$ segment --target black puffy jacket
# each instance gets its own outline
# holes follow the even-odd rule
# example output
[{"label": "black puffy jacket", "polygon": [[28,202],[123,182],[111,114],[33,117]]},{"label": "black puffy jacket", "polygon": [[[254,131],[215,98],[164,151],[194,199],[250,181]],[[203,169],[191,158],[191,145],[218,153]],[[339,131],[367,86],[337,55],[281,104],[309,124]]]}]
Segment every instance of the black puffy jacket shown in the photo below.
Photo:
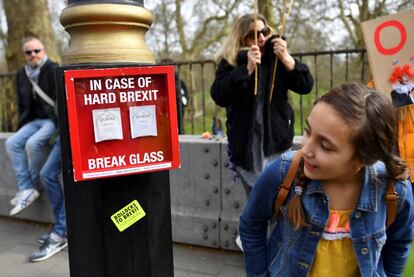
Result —
[{"label": "black puffy jacket", "polygon": [[[254,78],[255,74],[249,75],[247,69],[247,50],[239,52],[236,66],[232,66],[224,58],[220,62],[216,72],[216,76],[211,89],[211,95],[216,104],[222,107],[226,107],[227,117],[226,122],[229,146],[232,156],[232,161],[237,165],[241,166],[247,170],[251,170],[252,164],[252,142],[253,132],[256,128],[255,115],[258,103],[258,97],[254,95]],[[259,94],[264,92],[266,101],[263,110],[263,149],[266,157],[281,152],[292,146],[294,132],[294,116],[292,108],[288,102],[288,89],[300,94],[308,94],[313,88],[313,79],[306,65],[296,60],[294,69],[288,72],[283,64],[279,60],[275,81],[275,85],[271,102],[268,101],[270,92],[273,68],[273,64],[275,59],[270,38],[265,45],[265,53],[262,57],[262,62],[259,68],[259,81],[258,88]]]}]

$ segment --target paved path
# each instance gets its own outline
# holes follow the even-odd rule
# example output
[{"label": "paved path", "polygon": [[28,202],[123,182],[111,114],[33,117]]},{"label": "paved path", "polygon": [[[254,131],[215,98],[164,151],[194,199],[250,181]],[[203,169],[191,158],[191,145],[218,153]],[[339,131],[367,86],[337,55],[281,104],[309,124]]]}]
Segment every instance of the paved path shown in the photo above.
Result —
[{"label": "paved path", "polygon": [[[67,249],[49,259],[42,262],[32,263],[28,261],[28,257],[39,245],[36,240],[38,236],[46,232],[51,228],[50,225],[12,219],[5,217],[0,217],[0,277],[69,277],[68,253]],[[186,245],[174,244],[174,277],[208,277],[212,276],[223,277],[231,277],[244,276],[243,261],[242,256],[239,252],[226,251],[196,247]]]}]

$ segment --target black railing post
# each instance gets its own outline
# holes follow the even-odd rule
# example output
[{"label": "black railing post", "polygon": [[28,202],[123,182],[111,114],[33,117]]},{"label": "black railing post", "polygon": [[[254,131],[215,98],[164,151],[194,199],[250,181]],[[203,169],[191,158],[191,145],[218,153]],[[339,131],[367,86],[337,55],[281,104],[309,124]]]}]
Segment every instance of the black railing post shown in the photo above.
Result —
[{"label": "black railing post", "polygon": [[345,81],[348,82],[349,78],[349,54],[347,51],[346,55],[345,68]]},{"label": "black railing post", "polygon": [[206,109],[205,92],[205,82],[204,69],[204,65],[206,65],[202,62],[200,63],[201,67],[200,69],[201,71],[201,84],[202,102],[202,111],[203,117],[202,121],[203,127],[203,132],[206,132]]},{"label": "black railing post", "polygon": [[334,88],[333,87],[333,52],[332,52],[329,54],[330,58],[330,89]]}]

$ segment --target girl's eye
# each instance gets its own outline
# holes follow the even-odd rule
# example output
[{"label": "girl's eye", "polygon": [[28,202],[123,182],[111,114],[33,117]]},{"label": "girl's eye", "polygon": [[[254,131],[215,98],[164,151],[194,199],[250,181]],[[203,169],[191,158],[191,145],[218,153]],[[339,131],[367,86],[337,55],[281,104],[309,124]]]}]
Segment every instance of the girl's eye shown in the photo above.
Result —
[{"label": "girl's eye", "polygon": [[330,145],[329,147],[326,143],[322,142],[320,144],[322,148],[326,151],[331,151],[332,149],[331,150]]}]

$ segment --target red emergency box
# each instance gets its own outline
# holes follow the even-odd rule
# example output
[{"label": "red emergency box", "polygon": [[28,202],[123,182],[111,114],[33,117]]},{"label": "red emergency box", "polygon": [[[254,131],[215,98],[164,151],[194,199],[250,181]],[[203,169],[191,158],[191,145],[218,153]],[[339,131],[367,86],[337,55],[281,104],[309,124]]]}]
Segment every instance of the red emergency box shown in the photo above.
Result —
[{"label": "red emergency box", "polygon": [[146,66],[144,67],[130,67],[66,70],[64,74],[65,82],[74,179],[76,181],[172,169],[180,167],[174,71],[174,66]]}]

